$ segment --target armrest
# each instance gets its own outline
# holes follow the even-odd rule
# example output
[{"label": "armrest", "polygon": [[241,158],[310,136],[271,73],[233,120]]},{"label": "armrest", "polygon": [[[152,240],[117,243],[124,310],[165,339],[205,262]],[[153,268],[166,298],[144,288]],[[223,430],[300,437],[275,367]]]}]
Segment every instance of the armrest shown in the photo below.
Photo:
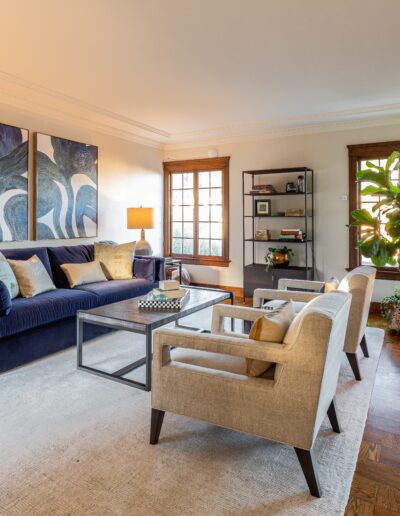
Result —
[{"label": "armrest", "polygon": [[[234,305],[228,305],[220,304],[218,305],[214,305],[212,315],[212,321],[211,332],[214,334],[233,334],[230,332],[225,332],[224,327],[224,317],[239,319],[247,321],[254,321],[261,315],[265,314],[265,309],[260,309],[240,306]],[[240,334],[234,334],[236,336]]]},{"label": "armrest", "polygon": [[294,288],[299,290],[303,289],[307,289],[312,290],[319,293],[321,289],[325,286],[325,282],[317,281],[305,280],[285,278],[278,279],[278,289],[285,289],[288,287]]},{"label": "armrest", "polygon": [[288,355],[286,348],[288,347],[280,343],[263,342],[242,338],[237,338],[233,339],[227,336],[210,334],[195,334],[191,331],[168,329],[163,328],[155,331],[154,336],[154,346],[153,363],[154,367],[160,369],[171,361],[170,352],[171,347],[185,348],[253,359],[283,364],[287,361]]},{"label": "armrest", "polygon": [[164,264],[165,260],[163,257],[147,256],[134,256],[134,273],[135,277],[146,279],[155,283],[159,282],[161,280],[165,279],[165,268]]},{"label": "armrest", "polygon": [[317,297],[321,295],[321,293],[307,292],[292,291],[272,289],[255,289],[253,295],[253,307],[258,308],[262,307],[265,300],[276,300],[308,302]]}]

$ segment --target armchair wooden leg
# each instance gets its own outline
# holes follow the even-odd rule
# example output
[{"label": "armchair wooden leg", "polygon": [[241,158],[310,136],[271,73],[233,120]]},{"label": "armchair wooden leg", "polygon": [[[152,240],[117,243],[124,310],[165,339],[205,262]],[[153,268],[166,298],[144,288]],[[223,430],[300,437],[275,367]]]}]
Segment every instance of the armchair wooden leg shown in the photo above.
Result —
[{"label": "armchair wooden leg", "polygon": [[364,357],[369,358],[369,353],[366,340],[365,335],[364,335],[360,343],[360,346],[364,355]]},{"label": "armchair wooden leg", "polygon": [[150,440],[150,444],[154,445],[158,443],[158,442],[165,413],[165,411],[157,410],[159,409],[153,409],[152,407],[151,416],[151,421]]},{"label": "armchair wooden leg", "polygon": [[356,353],[346,353],[346,355],[348,359],[353,372],[356,380],[360,381],[362,379],[361,376],[359,368],[358,361]]},{"label": "armchair wooden leg", "polygon": [[322,496],[322,492],[320,486],[316,467],[316,463],[315,459],[313,455],[313,450],[305,450],[297,448],[294,448],[301,466],[304,475],[308,485],[311,495],[319,498]]},{"label": "armchair wooden leg", "polygon": [[328,409],[327,414],[332,427],[333,431],[337,433],[341,433],[341,428],[336,409],[335,397],[331,403]]}]

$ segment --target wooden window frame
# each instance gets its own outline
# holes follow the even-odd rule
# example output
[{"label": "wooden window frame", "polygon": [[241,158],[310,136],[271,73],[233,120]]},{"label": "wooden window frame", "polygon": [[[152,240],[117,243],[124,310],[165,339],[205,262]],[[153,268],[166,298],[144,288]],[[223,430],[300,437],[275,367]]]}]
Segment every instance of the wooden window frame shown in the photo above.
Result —
[{"label": "wooden window frame", "polygon": [[[215,266],[229,266],[230,261],[229,258],[229,163],[230,157],[220,157],[216,158],[209,158],[189,160],[169,161],[163,163],[164,171],[164,256],[181,259],[182,263],[189,264]],[[222,185],[223,226],[222,235],[223,255],[219,257],[217,256],[194,256],[175,254],[171,253],[171,208],[172,204],[171,199],[171,180],[173,173],[208,171],[221,170],[223,174]],[[194,240],[198,238],[196,228],[198,221],[197,209],[195,209],[194,220],[195,233],[194,234]],[[195,174],[195,184],[197,184],[197,174]],[[197,208],[197,199],[195,199],[195,208]]]},{"label": "wooden window frame", "polygon": [[[359,183],[356,184],[359,161],[364,160],[385,159],[394,151],[400,150],[400,141],[392,141],[388,142],[373,143],[354,145],[348,145],[349,165],[349,225],[352,221],[351,212],[360,208],[360,192]],[[349,227],[349,266],[348,270],[352,270],[362,264],[361,254],[356,245],[357,243],[359,230],[355,227]],[[376,267],[377,273],[376,278],[387,280],[400,280],[400,273],[398,269],[394,267]]]}]

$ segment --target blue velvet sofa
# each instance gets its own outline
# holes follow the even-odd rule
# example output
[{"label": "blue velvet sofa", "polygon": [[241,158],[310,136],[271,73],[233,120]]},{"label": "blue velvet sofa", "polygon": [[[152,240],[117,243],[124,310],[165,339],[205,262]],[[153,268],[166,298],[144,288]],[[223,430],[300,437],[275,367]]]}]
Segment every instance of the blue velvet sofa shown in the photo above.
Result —
[{"label": "blue velvet sofa", "polygon": [[[20,260],[28,259],[35,254],[39,257],[53,280],[56,290],[43,293],[31,298],[19,297],[13,300],[11,313],[0,318],[0,373],[49,354],[66,348],[75,344],[76,329],[75,318],[78,309],[88,309],[136,297],[147,293],[158,284],[159,280],[164,279],[164,259],[157,257],[135,257],[133,264],[135,279],[127,280],[115,280],[84,285],[71,289],[64,273],[59,266],[64,263],[82,263],[94,261],[94,245],[76,245],[74,246],[22,248],[18,249],[0,249],[6,258]],[[83,339],[87,340],[108,331],[104,328],[87,326]]]}]

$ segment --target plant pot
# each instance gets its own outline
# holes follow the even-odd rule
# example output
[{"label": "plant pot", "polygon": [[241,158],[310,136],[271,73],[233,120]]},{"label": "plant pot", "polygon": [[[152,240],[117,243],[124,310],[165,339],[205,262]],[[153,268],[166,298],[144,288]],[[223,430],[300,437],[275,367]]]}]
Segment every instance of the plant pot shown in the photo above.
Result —
[{"label": "plant pot", "polygon": [[273,267],[279,268],[283,268],[288,267],[289,263],[290,263],[290,259],[287,253],[282,253],[278,251],[273,253],[273,257],[272,259],[273,263]]},{"label": "plant pot", "polygon": [[395,333],[400,333],[400,304],[398,303],[393,302],[388,308],[386,314],[386,319],[388,324],[388,328],[393,331],[397,332]]}]

